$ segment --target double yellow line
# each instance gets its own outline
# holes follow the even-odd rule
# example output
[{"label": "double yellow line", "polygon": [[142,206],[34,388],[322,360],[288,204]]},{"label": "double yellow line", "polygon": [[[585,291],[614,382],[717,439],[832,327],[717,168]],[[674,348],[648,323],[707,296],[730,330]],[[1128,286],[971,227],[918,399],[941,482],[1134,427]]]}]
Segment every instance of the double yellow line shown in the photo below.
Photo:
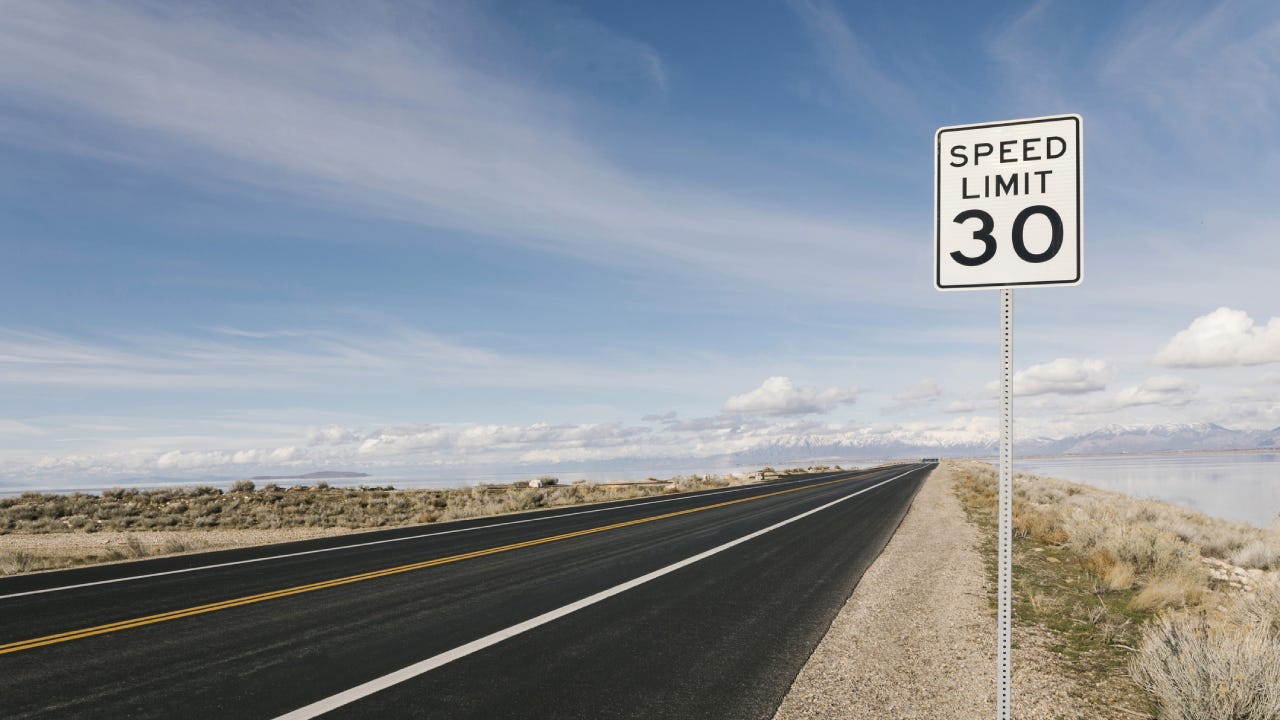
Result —
[{"label": "double yellow line", "polygon": [[603,532],[791,493],[846,481],[854,478],[845,477],[839,479],[677,511],[476,551],[364,573],[162,613],[131,619],[0,645],[0,655],[24,651],[36,648],[227,609],[417,570]]}]

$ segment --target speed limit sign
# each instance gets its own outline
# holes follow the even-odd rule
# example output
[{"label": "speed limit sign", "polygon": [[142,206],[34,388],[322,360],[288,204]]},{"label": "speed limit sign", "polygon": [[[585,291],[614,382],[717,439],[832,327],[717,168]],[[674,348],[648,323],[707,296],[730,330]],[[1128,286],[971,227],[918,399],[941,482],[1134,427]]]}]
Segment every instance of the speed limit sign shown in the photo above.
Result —
[{"label": "speed limit sign", "polygon": [[1079,284],[1082,278],[1082,174],[1081,119],[1077,114],[939,128],[935,137],[935,287],[940,290],[950,290]]}]

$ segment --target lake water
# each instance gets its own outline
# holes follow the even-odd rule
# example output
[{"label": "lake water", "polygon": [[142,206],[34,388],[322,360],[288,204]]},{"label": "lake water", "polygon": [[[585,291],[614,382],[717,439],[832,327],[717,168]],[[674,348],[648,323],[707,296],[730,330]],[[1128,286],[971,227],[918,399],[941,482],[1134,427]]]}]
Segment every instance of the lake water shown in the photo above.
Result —
[{"label": "lake water", "polygon": [[1015,448],[1014,470],[1075,481],[1139,497],[1159,499],[1229,520],[1245,521],[1264,528],[1274,528],[1280,509],[1280,453],[1191,453],[1018,459]]},{"label": "lake water", "polygon": [[[637,481],[652,477],[664,479],[687,475],[753,474],[763,466],[710,462],[703,464],[663,463],[659,462],[626,466],[603,466],[586,470],[549,467],[514,470],[507,468],[461,467],[443,468],[390,468],[364,469],[371,474],[360,478],[329,478],[325,481],[333,487],[383,486],[390,485],[399,489],[429,489],[466,487],[484,483],[496,484],[522,483],[544,474],[554,475],[563,485],[582,479],[596,482]],[[78,492],[97,494],[112,488],[147,490],[162,488],[178,488],[208,485],[227,490],[234,481],[246,476],[209,476],[197,478],[159,477],[84,479],[77,482],[43,482],[38,478],[8,481],[0,477],[0,497],[15,496],[26,491],[68,494]],[[257,480],[258,487],[272,481],[285,488],[297,484],[314,485],[317,479],[286,478],[273,481]],[[779,463],[774,466],[779,469],[802,466],[806,463]],[[859,461],[846,467],[867,467],[871,461]]]}]

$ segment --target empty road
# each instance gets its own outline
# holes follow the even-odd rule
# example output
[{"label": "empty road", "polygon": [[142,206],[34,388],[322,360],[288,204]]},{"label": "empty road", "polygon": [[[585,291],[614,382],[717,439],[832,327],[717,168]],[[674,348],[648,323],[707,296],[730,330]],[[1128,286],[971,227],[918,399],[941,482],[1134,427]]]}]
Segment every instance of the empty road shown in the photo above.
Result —
[{"label": "empty road", "polygon": [[215,718],[640,718],[769,718],[841,605],[892,534],[932,465],[920,464],[796,477],[761,485],[376,532],[260,548],[202,554],[0,579],[0,714],[7,718]]}]

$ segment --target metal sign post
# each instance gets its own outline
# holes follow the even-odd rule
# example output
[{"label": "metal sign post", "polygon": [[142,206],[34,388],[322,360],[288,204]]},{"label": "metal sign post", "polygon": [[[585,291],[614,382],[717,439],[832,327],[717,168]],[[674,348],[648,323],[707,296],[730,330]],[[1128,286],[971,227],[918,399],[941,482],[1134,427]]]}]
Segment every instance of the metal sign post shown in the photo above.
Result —
[{"label": "metal sign post", "polygon": [[1012,497],[1013,287],[1080,284],[1083,275],[1082,220],[1082,121],[1078,114],[939,128],[935,136],[935,213],[934,286],[939,290],[1001,289],[1001,368],[999,502],[998,512],[997,719],[1010,720],[1011,704]]},{"label": "metal sign post", "polygon": [[998,539],[998,631],[997,716],[998,720],[1009,720],[1011,705],[1011,633],[1012,491],[1012,399],[1013,365],[1013,290],[1005,287],[1001,291],[1001,374]]}]

